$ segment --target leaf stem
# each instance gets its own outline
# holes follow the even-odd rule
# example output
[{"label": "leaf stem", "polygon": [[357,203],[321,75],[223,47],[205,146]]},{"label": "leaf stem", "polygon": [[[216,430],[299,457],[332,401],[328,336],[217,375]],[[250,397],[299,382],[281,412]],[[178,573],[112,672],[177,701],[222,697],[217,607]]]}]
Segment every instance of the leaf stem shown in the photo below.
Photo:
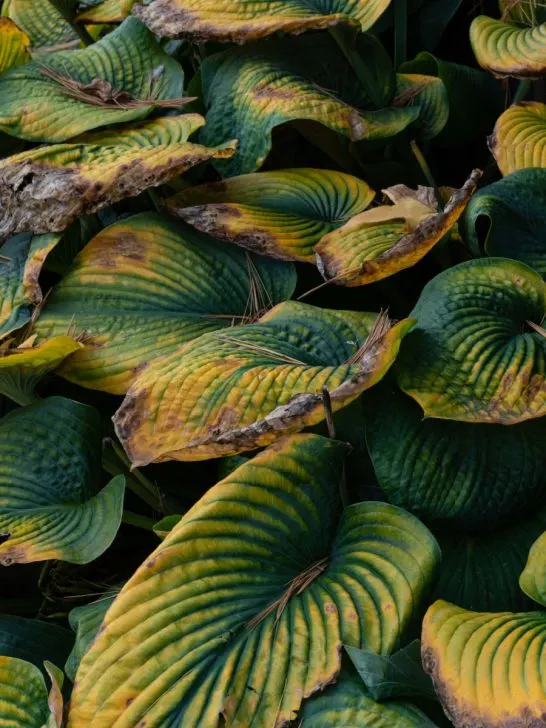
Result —
[{"label": "leaf stem", "polygon": [[525,79],[520,81],[513,97],[512,103],[513,105],[518,104],[525,100],[528,95],[531,88],[532,83],[530,79]]},{"label": "leaf stem", "polygon": [[440,211],[444,209],[444,203],[438,186],[433,176],[429,166],[423,154],[415,140],[410,141],[411,150],[429,186],[433,188],[436,200],[438,204],[438,208]]},{"label": "leaf stem", "polygon": [[407,60],[407,0],[394,0],[395,34],[394,65],[396,69]]},{"label": "leaf stem", "polygon": [[124,510],[122,516],[122,522],[126,524],[130,525],[150,531],[153,531],[153,527],[156,521],[155,520],[127,510]]},{"label": "leaf stem", "polygon": [[355,43],[356,37],[352,41],[349,41],[341,28],[335,27],[329,29],[330,34],[337,44],[349,63],[362,87],[369,96],[372,102],[376,108],[380,108],[383,104],[381,94],[378,89],[373,75],[368,68],[356,49]]},{"label": "leaf stem", "polygon": [[66,0],[50,0],[51,5],[55,8],[72,28],[79,37],[85,46],[89,46],[93,44],[94,40],[84,25],[80,25],[74,21],[74,18],[68,10],[66,3]]},{"label": "leaf stem", "polygon": [[148,505],[159,513],[164,513],[164,505],[161,500],[157,487],[140,471],[136,468],[132,468],[132,464],[121,446],[111,438],[107,438],[105,444],[110,446],[121,466],[111,462],[105,455],[103,458],[103,468],[112,475],[116,475],[122,472],[126,477],[127,487],[132,491]]}]

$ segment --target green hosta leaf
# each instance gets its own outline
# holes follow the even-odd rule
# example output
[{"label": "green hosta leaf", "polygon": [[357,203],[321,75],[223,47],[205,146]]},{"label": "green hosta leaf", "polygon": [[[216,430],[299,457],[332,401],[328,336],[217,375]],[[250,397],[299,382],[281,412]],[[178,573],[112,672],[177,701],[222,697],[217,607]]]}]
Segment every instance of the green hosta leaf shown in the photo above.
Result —
[{"label": "green hosta leaf", "polygon": [[546,530],[546,510],[545,506],[513,521],[513,523],[496,531],[473,535],[442,533],[437,534],[442,550],[442,560],[438,582],[434,590],[434,599],[444,599],[458,604],[468,609],[483,611],[508,610],[519,611],[536,608],[532,602],[520,589],[519,580],[533,542]]},{"label": "green hosta leaf", "polygon": [[341,516],[338,489],[346,446],[311,434],[286,439],[256,456],[210,490],[187,514],[130,579],[106,615],[102,629],[78,669],[68,724],[71,728],[105,724],[190,725],[195,728],[215,728],[223,717],[228,725],[282,725],[296,718],[302,700],[334,680],[340,669],[342,642],[385,654],[393,649],[426,587],[440,554],[433,537],[417,519],[387,504],[367,502],[347,507]]},{"label": "green hosta leaf", "polygon": [[[502,256],[520,260],[535,269],[546,279],[546,218],[544,211],[546,204],[546,169],[532,169],[521,170],[479,190],[474,196],[467,207],[463,221],[467,239],[475,255],[481,255],[482,251],[491,256]],[[485,232],[483,223],[486,219],[488,226]]]},{"label": "green hosta leaf", "polygon": [[65,377],[81,385],[123,395],[137,376],[152,359],[177,352],[185,343],[205,333],[252,319],[262,309],[291,297],[296,283],[296,274],[293,265],[253,256],[237,248],[214,240],[185,226],[167,221],[152,213],[143,213],[108,227],[93,239],[77,257],[73,267],[49,298],[35,328],[41,339],[70,330],[84,337],[86,346],[68,361],[62,372]]},{"label": "green hosta leaf", "polygon": [[444,601],[437,601],[427,612],[423,625],[423,661],[425,668],[431,675],[445,711],[456,728],[471,726],[512,726],[516,728],[543,724],[546,707],[546,688],[544,680],[544,660],[546,653],[546,612],[513,613],[509,612],[493,613],[471,612]]},{"label": "green hosta leaf", "polygon": [[404,74],[397,74],[396,95],[393,104],[397,106],[416,106],[420,111],[419,121],[421,128],[421,139],[428,140],[434,138],[444,129],[449,117],[449,100],[446,88],[441,78],[419,74]]},{"label": "green hosta leaf", "polygon": [[203,123],[203,118],[195,113],[177,116],[169,116],[119,127],[111,132],[94,132],[81,136],[73,143],[39,147],[13,156],[0,162],[0,237],[29,230],[38,233],[63,230],[80,216],[93,212],[122,199],[135,196],[149,187],[157,186],[179,175],[194,166],[215,157],[232,156],[234,144],[211,148],[187,142],[188,136]]},{"label": "green hosta leaf", "polygon": [[346,224],[323,237],[316,246],[317,264],[325,278],[334,280],[337,284],[351,287],[365,285],[390,276],[417,263],[432,249],[457,222],[475,189],[477,180],[481,174],[477,169],[461,189],[454,191],[443,211],[439,212],[437,202],[430,200],[432,189],[426,188],[416,191],[401,185],[385,191],[387,195],[392,196],[394,204],[375,207],[359,214],[349,220]]},{"label": "green hosta leaf", "polygon": [[139,465],[171,459],[198,460],[235,454],[266,445],[284,435],[299,431],[324,419],[323,387],[329,388],[333,411],[341,409],[382,378],[394,361],[402,339],[414,322],[406,319],[389,329],[389,320],[374,314],[325,310],[294,301],[278,305],[254,324],[206,334],[149,365],[133,384],[114,418],[117,433],[133,463]]},{"label": "green hosta leaf", "polygon": [[525,568],[520,577],[520,585],[523,591],[532,599],[542,605],[546,607],[546,530],[532,546]]},{"label": "green hosta leaf", "polygon": [[[7,72],[0,77],[0,130],[25,140],[45,142],[62,142],[89,130],[111,124],[143,119],[154,109],[154,102],[182,97],[184,72],[179,64],[163,52],[151,33],[136,18],[128,18],[119,28],[88,48],[74,51],[61,51]],[[101,102],[96,91],[88,86],[97,78],[110,84],[110,88],[126,94],[118,100],[113,96],[111,101]],[[76,85],[75,91],[79,96],[73,97],[63,78]],[[160,78],[154,83],[153,74],[159,68],[163,69]],[[141,103],[131,106],[132,100],[149,100],[150,104]]]},{"label": "green hosta leaf", "polygon": [[55,7],[47,0],[4,0],[2,7],[2,15],[9,17],[28,35],[32,48],[33,53],[54,50],[56,46],[62,47],[79,45],[80,41],[78,35]]},{"label": "green hosta leaf", "polygon": [[389,656],[382,655],[352,647],[346,647],[348,654],[371,697],[375,700],[380,701],[401,697],[423,697],[435,699],[435,693],[430,679],[423,671],[421,660],[421,645],[419,640],[415,640],[402,649]]},{"label": "green hosta leaf", "polygon": [[352,217],[366,209],[374,199],[375,193],[364,181],[340,172],[316,169],[295,169],[249,174],[215,183],[206,184],[184,190],[166,201],[166,210],[200,230],[216,237],[276,258],[315,263],[314,247],[324,235],[339,227]]},{"label": "green hosta leaf", "polygon": [[479,65],[483,68],[501,77],[509,76],[517,78],[536,78],[546,73],[546,23],[532,27],[522,27],[518,24],[511,22],[506,22],[482,15],[474,19],[470,28],[470,40]]},{"label": "green hosta leaf", "polygon": [[137,5],[133,12],[146,23],[158,35],[174,38],[189,37],[195,40],[229,41],[239,43],[264,37],[279,31],[287,33],[300,33],[306,30],[326,28],[347,21],[362,30],[370,28],[390,4],[390,0],[330,0],[326,3],[303,3],[298,0],[261,0],[257,3],[250,0],[153,0],[149,3]]},{"label": "green hosta leaf", "polygon": [[99,491],[100,460],[102,431],[99,415],[94,409],[60,397],[53,397],[34,405],[13,411],[0,421],[0,461],[1,465],[0,488],[0,530],[4,537],[0,550],[0,562],[4,565],[52,559],[59,559],[80,564],[92,561],[105,551],[114,539],[120,523],[123,503],[124,478],[120,475]]},{"label": "green hosta leaf", "polygon": [[[204,144],[218,144],[233,138],[239,139],[240,149],[231,162],[215,164],[225,177],[256,171],[264,162],[271,148],[272,129],[291,120],[310,120],[323,125],[355,141],[392,138],[419,117],[419,107],[409,106],[401,108],[389,107],[390,98],[386,95],[384,103],[387,108],[364,111],[372,108],[372,104],[345,58],[329,35],[320,34],[280,41],[253,44],[208,57],[201,66],[204,99],[208,108],[207,123],[200,137]],[[370,57],[364,56],[363,61],[375,60],[375,52],[369,45]],[[321,61],[328,57],[328,64]]]},{"label": "green hosta leaf", "polygon": [[63,664],[74,644],[74,635],[68,630],[51,623],[35,619],[28,619],[11,615],[0,615],[0,654],[5,657],[15,657],[30,662],[39,668],[43,668],[43,664],[48,658],[54,660],[56,664]]},{"label": "green hosta leaf", "polygon": [[41,303],[43,297],[38,281],[39,276],[46,257],[59,240],[60,236],[54,234],[35,236],[28,234],[21,234],[7,241],[0,250],[0,338],[20,328],[31,320],[32,307]]},{"label": "green hosta leaf", "polygon": [[496,124],[492,135],[489,139],[489,146],[503,175],[507,175],[522,169],[536,167],[546,167],[546,104],[535,102],[523,102],[507,109],[499,118]]},{"label": "green hosta leaf", "polygon": [[428,283],[411,315],[417,319],[417,326],[401,353],[398,380],[400,387],[420,404],[426,416],[472,422],[511,424],[546,415],[546,338],[535,329],[543,320],[546,309],[546,285],[537,273],[522,263],[503,258],[488,258],[463,263],[445,271]]},{"label": "green hosta leaf", "polygon": [[419,405],[394,387],[382,384],[369,393],[365,401],[366,440],[379,484],[391,503],[407,509],[427,522],[467,531],[494,529],[509,523],[535,505],[543,495],[546,467],[546,453],[542,443],[546,440],[546,417],[508,427],[497,425],[425,419]]},{"label": "green hosta leaf", "polygon": [[77,21],[92,24],[109,24],[122,22],[130,13],[133,6],[137,0],[104,0],[83,8],[77,15]]},{"label": "green hosta leaf", "polygon": [[12,67],[23,65],[30,60],[30,52],[29,54],[30,41],[26,33],[17,26],[14,22],[9,19],[4,17],[0,17],[0,74]]},{"label": "green hosta leaf", "polygon": [[101,598],[88,604],[72,609],[69,615],[69,624],[76,633],[76,639],[72,650],[66,661],[65,670],[68,677],[73,681],[81,660],[92,644],[99,630],[105,615],[121,589],[110,589],[103,594]]},{"label": "green hosta leaf", "polygon": [[56,672],[57,668],[50,664],[46,665],[50,672],[53,685],[49,695],[43,675],[35,665],[17,658],[0,656],[0,725],[10,728],[61,728],[62,710],[62,701],[59,688],[55,681]]}]

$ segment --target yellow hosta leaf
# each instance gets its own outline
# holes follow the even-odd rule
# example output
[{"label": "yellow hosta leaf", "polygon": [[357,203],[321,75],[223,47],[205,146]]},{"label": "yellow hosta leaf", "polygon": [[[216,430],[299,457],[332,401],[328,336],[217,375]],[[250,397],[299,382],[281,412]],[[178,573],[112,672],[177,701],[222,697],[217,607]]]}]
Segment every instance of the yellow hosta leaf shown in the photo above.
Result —
[{"label": "yellow hosta leaf", "polygon": [[22,30],[11,20],[5,17],[0,17],[0,74],[12,67],[23,65],[30,60],[30,52],[29,54],[30,41],[26,33]]},{"label": "yellow hosta leaf", "polygon": [[79,22],[91,24],[109,24],[122,22],[130,13],[133,6],[137,0],[104,0],[85,9],[78,13],[76,20]]},{"label": "yellow hosta leaf", "polygon": [[63,230],[81,215],[90,213],[127,197],[136,196],[146,188],[159,185],[198,164],[213,158],[226,158],[234,153],[234,143],[212,148],[187,142],[188,136],[203,124],[203,118],[196,114],[169,116],[116,128],[110,132],[95,132],[84,135],[72,143],[38,147],[0,161],[0,239],[22,230],[40,233]]},{"label": "yellow hosta leaf", "polygon": [[2,15],[11,19],[27,34],[31,44],[33,54],[69,47],[75,47],[80,45],[80,39],[74,30],[57,9],[53,6],[49,0],[4,0],[2,7]]},{"label": "yellow hosta leaf", "polygon": [[489,146],[503,175],[507,175],[524,168],[541,167],[546,167],[546,104],[535,102],[523,102],[508,109],[499,117],[493,133],[489,140]]},{"label": "yellow hosta leaf", "polygon": [[333,410],[341,409],[382,378],[395,359],[402,339],[414,322],[406,319],[389,329],[388,319],[371,314],[325,310],[299,303],[288,302],[278,305],[254,324],[206,334],[169,355],[151,363],[136,380],[114,418],[117,433],[132,461],[139,465],[171,459],[198,460],[235,454],[268,444],[283,435],[295,432],[325,419],[322,389],[329,388]]},{"label": "yellow hosta leaf", "polygon": [[520,587],[528,596],[540,604],[546,607],[546,532],[536,540],[531,549],[525,568],[520,577]]},{"label": "yellow hosta leaf", "polygon": [[[58,704],[58,689],[51,672],[52,686],[49,696],[43,675],[38,667],[31,663],[15,657],[0,656],[0,725],[10,728],[61,728],[61,723],[57,721],[58,711],[53,712],[52,708],[56,708]],[[54,667],[46,662],[46,668],[50,671]]]},{"label": "yellow hosta leaf", "polygon": [[523,27],[515,23],[498,20],[485,16],[478,16],[472,23],[470,30],[470,38],[476,58],[481,67],[501,77],[508,76],[519,78],[537,78],[546,73],[546,22],[534,27]]},{"label": "yellow hosta leaf", "polygon": [[373,208],[356,216],[343,226],[322,238],[316,247],[318,265],[325,277],[347,287],[365,285],[392,275],[415,264],[453,227],[463,212],[474,190],[481,173],[476,170],[461,189],[454,192],[443,211],[437,212],[437,205],[433,208],[419,199],[419,195],[426,200],[425,194],[409,190],[405,194],[398,190],[395,204]]},{"label": "yellow hosta leaf", "polygon": [[195,40],[227,41],[240,43],[264,37],[279,31],[287,33],[300,33],[306,30],[331,27],[341,22],[351,23],[363,30],[370,28],[390,4],[391,0],[330,0],[326,3],[303,3],[298,0],[214,0],[152,0],[151,4],[137,4],[132,12],[147,24],[157,35],[176,38],[189,37]]}]

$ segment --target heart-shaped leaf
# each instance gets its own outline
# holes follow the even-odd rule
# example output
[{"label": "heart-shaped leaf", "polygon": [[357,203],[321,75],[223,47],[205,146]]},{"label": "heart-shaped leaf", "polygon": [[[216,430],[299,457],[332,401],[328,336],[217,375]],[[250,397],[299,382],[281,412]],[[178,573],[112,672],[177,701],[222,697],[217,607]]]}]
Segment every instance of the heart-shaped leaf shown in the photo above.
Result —
[{"label": "heart-shaped leaf", "polygon": [[[207,57],[200,69],[205,104],[208,108],[207,122],[200,139],[206,145],[222,143],[233,138],[239,139],[239,150],[232,161],[215,164],[225,177],[251,172],[261,168],[272,146],[272,130],[279,125],[296,120],[309,120],[321,124],[353,141],[385,139],[395,136],[419,117],[418,106],[388,107],[389,99],[384,102],[387,108],[375,109],[349,63],[329,35],[314,34],[288,40],[256,43]],[[364,61],[375,58],[370,45],[370,58],[363,57]],[[327,56],[328,64],[320,61]]]},{"label": "heart-shaped leaf", "polygon": [[166,210],[200,230],[216,237],[276,258],[315,263],[314,246],[324,235],[341,226],[350,218],[366,209],[376,194],[364,181],[340,172],[316,169],[292,169],[251,174],[186,189],[166,201]]},{"label": "heart-shaped leaf", "polygon": [[111,225],[94,238],[77,257],[72,268],[49,298],[34,330],[43,339],[69,330],[83,337],[86,346],[67,362],[62,375],[81,385],[123,395],[139,373],[152,359],[177,352],[184,343],[205,333],[249,320],[263,309],[291,297],[296,283],[296,274],[293,265],[250,255],[239,249],[214,240],[185,226],[167,221],[152,213],[144,213]]},{"label": "heart-shaped leaf", "polygon": [[14,22],[9,19],[4,17],[0,17],[0,74],[4,73],[9,68],[22,65],[26,63],[30,60],[30,41],[26,33],[17,26]]},{"label": "heart-shaped leaf", "polygon": [[499,117],[492,135],[489,139],[489,146],[503,175],[507,175],[525,168],[538,167],[546,168],[546,104],[535,102],[523,102],[509,108]]},{"label": "heart-shaped leaf", "polygon": [[[111,124],[143,119],[157,106],[168,100],[180,99],[183,94],[183,68],[165,53],[147,28],[135,18],[128,18],[121,26],[90,47],[74,51],[61,51],[6,72],[0,78],[0,130],[25,140],[45,142],[61,142],[93,129]],[[154,75],[159,67],[162,71],[158,79]]]},{"label": "heart-shaped leaf", "polygon": [[504,21],[481,15],[474,19],[470,28],[470,40],[477,60],[481,67],[501,77],[511,76],[517,78],[537,78],[546,73],[546,23],[533,27],[523,27],[516,23]]},{"label": "heart-shaped leaf", "polygon": [[10,728],[61,728],[62,712],[62,698],[59,687],[56,681],[58,670],[51,663],[45,663],[51,678],[52,686],[49,695],[43,675],[36,666],[24,660],[0,655],[0,724]]},{"label": "heart-shaped leaf", "polygon": [[531,548],[525,568],[520,577],[520,585],[523,591],[533,600],[546,607],[546,530],[536,541]]},{"label": "heart-shaped leaf", "polygon": [[80,42],[79,37],[71,26],[49,0],[4,0],[1,11],[3,16],[6,16],[16,23],[28,36],[31,43],[33,54],[46,52],[57,47],[77,46]]},{"label": "heart-shaped leaf", "polygon": [[[472,198],[465,212],[463,220],[466,237],[475,255],[501,256],[520,260],[535,269],[546,279],[546,218],[544,211],[546,204],[546,168],[523,169],[479,190]],[[483,223],[486,219],[488,226],[485,231]]]},{"label": "heart-shaped leaf", "polygon": [[341,409],[382,378],[394,361],[402,339],[414,322],[406,319],[391,328],[387,317],[373,314],[326,310],[295,302],[280,304],[254,324],[206,334],[149,365],[133,384],[114,418],[117,433],[133,463],[139,465],[171,459],[198,460],[235,454],[268,444],[283,435],[295,432],[325,419],[323,388],[329,389],[333,411]]},{"label": "heart-shaped leaf", "polygon": [[415,264],[428,253],[456,223],[476,188],[476,183],[481,173],[476,170],[461,189],[454,192],[441,213],[418,199],[415,191],[405,188],[397,197],[395,204],[377,207],[358,214],[341,227],[323,237],[316,247],[318,264],[325,277],[339,284],[351,287],[365,285],[390,276]]},{"label": "heart-shaped leaf", "polygon": [[487,258],[462,263],[443,272],[426,285],[411,315],[417,319],[417,326],[401,352],[398,373],[399,386],[420,404],[426,416],[472,422],[511,424],[546,415],[546,339],[540,329],[546,310],[546,285],[537,273],[522,263],[502,258]]},{"label": "heart-shaped leaf", "polygon": [[423,625],[423,664],[431,676],[446,713],[456,728],[495,726],[542,726],[546,709],[546,688],[544,680],[544,659],[546,652],[546,612],[513,613],[509,612],[493,613],[471,612],[444,601],[437,601],[427,612]]},{"label": "heart-shaped leaf", "polygon": [[300,33],[306,30],[326,28],[342,22],[350,23],[363,30],[370,28],[390,4],[390,0],[352,0],[349,4],[343,0],[331,0],[327,3],[303,3],[298,0],[264,0],[257,5],[250,0],[152,0],[151,3],[137,5],[132,12],[147,24],[157,35],[175,38],[189,37],[195,40],[226,41],[240,43],[268,36],[278,31],[286,33]]},{"label": "heart-shaped leaf", "polygon": [[68,721],[69,728],[121,724],[177,725],[181,722],[196,728],[216,728],[223,715],[227,725],[285,725],[296,717],[303,699],[335,680],[341,666],[341,644],[350,644],[386,654],[395,647],[432,574],[440,555],[434,538],[416,518],[388,504],[368,502],[346,507],[338,521],[341,506],[338,489],[346,448],[343,444],[314,435],[300,435],[285,439],[244,464],[213,488],[193,507],[126,584],[105,617],[102,630],[79,666]]},{"label": "heart-shaped leaf", "polygon": [[203,118],[196,114],[169,116],[119,127],[112,132],[100,131],[84,135],[73,143],[39,147],[0,161],[0,238],[21,231],[30,231],[40,233],[63,230],[81,215],[88,214],[127,197],[133,197],[149,187],[160,185],[196,165],[215,157],[227,157],[233,154],[234,144],[211,148],[187,142],[188,136],[203,123]]},{"label": "heart-shaped leaf", "polygon": [[122,22],[130,13],[133,6],[137,0],[103,0],[103,1],[89,6],[79,12],[76,19],[78,22],[92,24],[110,24]]},{"label": "heart-shaped leaf", "polygon": [[124,491],[124,476],[115,477],[104,489],[99,490],[100,463],[102,432],[100,417],[94,409],[60,397],[53,397],[30,406],[13,411],[0,421],[1,444],[0,455],[0,528],[3,538],[0,548],[0,563],[4,565],[56,559],[82,564],[93,560],[105,551],[113,540],[120,525]]}]

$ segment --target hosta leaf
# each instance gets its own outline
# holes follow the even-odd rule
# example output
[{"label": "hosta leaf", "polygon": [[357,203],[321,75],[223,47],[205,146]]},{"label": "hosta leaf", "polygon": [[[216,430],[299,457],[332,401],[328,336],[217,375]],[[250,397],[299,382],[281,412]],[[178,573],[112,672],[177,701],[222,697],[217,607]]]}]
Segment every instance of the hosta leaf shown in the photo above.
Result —
[{"label": "hosta leaf", "polygon": [[10,18],[29,36],[33,52],[40,51],[47,51],[49,47],[65,47],[71,45],[75,46],[79,44],[79,37],[70,25],[56,8],[47,0],[4,0],[2,7],[2,15]]},{"label": "hosta leaf", "polygon": [[421,127],[421,139],[428,140],[434,138],[444,129],[449,117],[449,100],[446,88],[441,78],[419,74],[397,74],[396,94],[393,105],[398,106],[415,106],[419,108],[420,112],[419,122]]},{"label": "hosta leaf", "polygon": [[58,242],[60,236],[53,234],[38,236],[34,236],[27,234],[21,234],[7,241],[0,250],[0,337],[4,337],[11,332],[22,327],[31,320],[32,307],[42,302],[42,293],[38,283],[38,278],[45,259],[49,253]]},{"label": "hosta leaf", "polygon": [[186,342],[204,333],[230,326],[256,314],[259,309],[289,298],[295,288],[296,274],[292,265],[252,256],[234,247],[211,239],[185,226],[169,222],[152,213],[144,213],[119,222],[107,228],[94,238],[77,257],[73,267],[49,298],[35,328],[40,337],[47,337],[71,330],[83,336],[87,345],[68,361],[62,372],[65,377],[81,385],[123,395],[139,373],[152,359],[177,351]]},{"label": "hosta leaf", "polygon": [[526,25],[533,26],[546,21],[546,9],[540,0],[517,0],[515,3],[514,0],[499,0],[499,6],[502,12],[502,19]]},{"label": "hosta leaf", "polygon": [[546,453],[542,443],[546,440],[546,418],[540,418],[510,427],[497,425],[423,419],[421,407],[409,397],[391,386],[381,384],[367,396],[365,410],[367,443],[379,484],[391,503],[407,509],[427,522],[445,525],[456,529],[476,531],[499,528],[530,509],[543,496],[546,467]]},{"label": "hosta leaf", "polygon": [[335,280],[337,284],[351,287],[365,285],[390,276],[413,265],[426,255],[457,222],[475,189],[480,173],[476,170],[461,189],[454,192],[444,210],[439,212],[415,198],[415,192],[408,189],[407,196],[402,196],[392,205],[385,205],[368,210],[355,216],[344,225],[323,237],[316,247],[318,263],[326,278]]},{"label": "hosta leaf", "polygon": [[104,23],[109,24],[122,22],[130,13],[133,6],[137,0],[104,0],[88,7],[79,12],[76,18],[78,22],[84,22],[90,24],[100,24]]},{"label": "hosta leaf", "polygon": [[189,37],[195,40],[229,41],[239,43],[264,37],[279,31],[287,33],[300,33],[306,30],[326,28],[341,22],[350,22],[363,30],[370,28],[390,4],[390,0],[330,0],[326,3],[308,3],[297,0],[260,0],[256,2],[249,0],[154,0],[146,5],[138,4],[133,11],[135,15],[143,20],[157,35],[169,37]]},{"label": "hosta leaf", "polygon": [[[491,256],[502,256],[520,260],[535,269],[546,279],[546,218],[544,211],[546,204],[546,169],[533,168],[521,170],[479,190],[470,201],[463,219],[467,239],[475,255],[481,255],[482,251]],[[484,220],[489,224],[484,231]]]},{"label": "hosta leaf", "polygon": [[417,519],[387,504],[368,502],[346,507],[337,526],[340,508],[338,489],[346,446],[314,435],[300,435],[286,439],[256,456],[210,490],[187,514],[130,579],[106,615],[103,627],[78,669],[68,723],[71,728],[105,724],[191,726],[195,728],[216,728],[223,714],[227,725],[282,726],[295,719],[302,700],[334,680],[340,669],[342,642],[386,654],[394,648],[422,594],[440,555],[433,537]]},{"label": "hosta leaf", "polygon": [[[201,67],[202,83],[205,103],[208,108],[207,123],[201,134],[201,141],[206,144],[219,144],[237,137],[241,146],[232,161],[215,164],[225,177],[256,171],[263,163],[271,148],[272,128],[294,120],[307,120],[319,123],[355,141],[366,139],[387,139],[401,132],[419,116],[419,107],[388,108],[366,111],[361,110],[372,105],[348,62],[328,35],[320,34],[281,41],[253,44],[207,57]],[[320,61],[327,56],[328,64]]]},{"label": "hosta leaf", "polygon": [[206,184],[184,190],[167,200],[166,207],[171,214],[181,218],[198,229],[216,237],[276,258],[315,263],[314,247],[321,237],[342,225],[350,218],[366,209],[376,194],[364,181],[340,172],[316,169],[294,169],[250,174],[215,183]]},{"label": "hosta leaf", "polygon": [[546,530],[532,546],[525,568],[520,577],[520,585],[523,591],[532,599],[542,605],[546,607]]},{"label": "hosta leaf", "polygon": [[470,28],[470,40],[477,60],[480,66],[498,76],[510,76],[518,78],[537,78],[542,74],[546,73],[546,23],[532,27],[523,27],[515,23],[499,20],[481,15],[474,19]]},{"label": "hosta leaf", "polygon": [[74,643],[74,634],[69,630],[58,626],[54,624],[36,619],[28,619],[12,615],[0,615],[0,654],[5,657],[13,657],[27,661],[42,669],[44,661],[49,658],[57,664],[63,664],[70,652]]},{"label": "hosta leaf", "polygon": [[0,74],[12,67],[23,65],[30,60],[30,55],[29,50],[30,42],[28,36],[14,22],[9,19],[4,17],[0,17]]},{"label": "hosta leaf", "polygon": [[535,608],[532,602],[521,590],[519,581],[532,544],[546,528],[546,509],[544,506],[498,530],[468,535],[463,533],[437,533],[442,552],[442,562],[437,583],[434,589],[433,598],[451,601],[465,608],[480,611],[522,611]]},{"label": "hosta leaf", "polygon": [[117,433],[134,465],[173,459],[198,460],[235,454],[268,444],[282,435],[298,431],[325,419],[322,388],[329,388],[334,412],[345,406],[382,378],[394,361],[403,337],[413,324],[413,320],[404,320],[389,329],[382,317],[379,324],[382,328],[369,337],[376,315],[320,309],[296,302],[280,304],[254,324],[220,332],[206,334],[151,364],[136,380],[114,418]]},{"label": "hosta leaf", "polygon": [[546,104],[535,102],[523,102],[509,108],[499,117],[492,135],[489,139],[489,146],[503,175],[507,175],[525,168],[538,167],[546,168]]},{"label": "hosta leaf", "polygon": [[82,564],[97,558],[112,542],[120,525],[124,490],[124,478],[120,475],[99,491],[100,460],[102,429],[99,415],[94,409],[61,397],[52,397],[34,405],[13,411],[0,421],[0,461],[1,465],[0,488],[0,530],[4,538],[0,547],[0,563],[4,565],[56,559]]},{"label": "hosta leaf", "polygon": [[539,275],[524,264],[504,258],[487,258],[463,263],[445,271],[428,283],[411,315],[417,319],[417,326],[401,353],[398,380],[400,387],[420,404],[426,416],[472,422],[511,424],[546,415],[546,338],[535,328],[542,322],[546,309],[546,286]]},{"label": "hosta leaf", "polygon": [[55,684],[49,695],[43,675],[35,665],[20,659],[6,656],[0,656],[0,724],[9,728],[61,728],[55,699],[58,695]]},{"label": "hosta leaf", "polygon": [[456,728],[477,728],[511,726],[517,728],[534,725],[538,728],[543,724],[546,710],[546,688],[544,678],[544,665],[546,654],[546,612],[512,613],[508,612],[492,613],[471,612],[444,601],[437,601],[427,612],[423,625],[423,661],[425,668],[431,675],[444,708]]},{"label": "hosta leaf", "polygon": [[21,405],[29,404],[37,400],[34,391],[35,387],[44,376],[55,369],[68,357],[81,348],[81,344],[66,335],[60,335],[44,341],[38,345],[2,351],[0,358],[0,394],[8,397]]},{"label": "hosta leaf", "polygon": [[[128,18],[120,27],[90,47],[74,51],[61,51],[6,72],[0,78],[0,130],[25,140],[45,142],[61,142],[93,129],[115,123],[126,122],[146,118],[154,108],[154,102],[182,97],[183,75],[181,66],[163,51],[147,28],[134,18]],[[129,95],[120,100],[102,101],[88,86],[96,79],[107,81],[111,88]],[[72,92],[56,77],[51,77],[51,72],[77,83],[76,96],[68,95]],[[161,77],[154,83],[153,73],[162,68]],[[131,106],[131,99],[150,101]]]},{"label": "hosta leaf", "polygon": [[367,728],[435,728],[435,726],[422,711],[409,703],[399,701],[375,702],[362,685],[349,678],[342,677],[337,684],[326,689],[324,693],[306,702],[301,713],[301,728]]},{"label": "hosta leaf", "polygon": [[120,127],[111,132],[93,132],[82,136],[73,143],[39,147],[13,156],[0,162],[0,236],[29,230],[40,233],[63,230],[81,215],[90,213],[127,197],[136,196],[146,188],[159,185],[181,174],[191,167],[215,157],[232,156],[234,149],[233,145],[211,148],[187,142],[188,136],[203,123],[202,117],[196,114],[170,116]]}]

